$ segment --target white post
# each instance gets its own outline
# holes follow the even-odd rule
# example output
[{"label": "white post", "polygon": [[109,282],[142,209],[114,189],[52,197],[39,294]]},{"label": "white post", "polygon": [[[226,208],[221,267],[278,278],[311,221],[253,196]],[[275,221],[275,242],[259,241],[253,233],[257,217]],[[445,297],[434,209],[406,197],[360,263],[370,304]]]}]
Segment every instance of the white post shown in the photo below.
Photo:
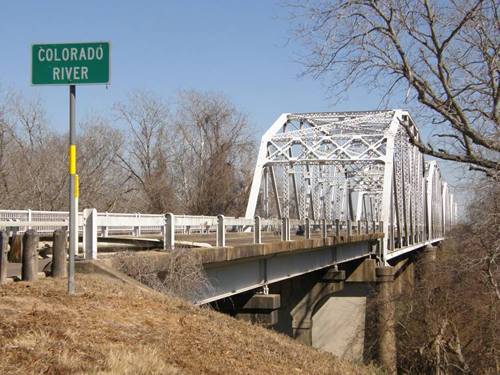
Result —
[{"label": "white post", "polygon": [[288,218],[286,218],[286,240],[289,241],[290,241],[290,219]]},{"label": "white post", "polygon": [[139,223],[138,225],[134,226],[133,235],[135,237],[140,237],[141,234],[140,219],[141,216],[140,213],[135,214],[135,216],[138,219]]},{"label": "white post", "polygon": [[[26,210],[28,211],[28,222],[30,222],[31,223],[32,219],[32,210],[30,209]],[[32,226],[30,226],[32,225],[28,226],[28,230],[32,229]]]},{"label": "white post", "polygon": [[254,220],[254,244],[260,244],[262,243],[261,230],[261,220],[259,216],[256,216]]},{"label": "white post", "polygon": [[174,214],[170,213],[169,213],[165,215],[165,225],[163,228],[163,250],[168,250],[168,249],[172,250],[175,249],[175,218]]},{"label": "white post", "polygon": [[[104,237],[108,237],[109,233],[108,226],[102,226],[101,229],[101,236]],[[108,212],[105,212],[105,217],[108,217]]]},{"label": "white post", "polygon": [[326,219],[321,219],[321,227],[322,237],[323,239],[327,238],[327,230]]},{"label": "white post", "polygon": [[84,255],[85,259],[97,259],[97,213],[96,209],[83,209],[83,241]]},{"label": "white post", "polygon": [[167,213],[165,216],[165,223],[163,232],[164,236],[164,250],[168,250],[169,249],[173,250],[175,247],[175,216],[171,213]]},{"label": "white post", "polygon": [[217,218],[217,227],[216,242],[216,246],[219,247],[225,247],[225,230],[224,215],[218,215]]},{"label": "white post", "polygon": [[281,221],[281,241],[286,241],[287,239],[286,230],[287,232],[287,228],[286,218],[283,217]]}]

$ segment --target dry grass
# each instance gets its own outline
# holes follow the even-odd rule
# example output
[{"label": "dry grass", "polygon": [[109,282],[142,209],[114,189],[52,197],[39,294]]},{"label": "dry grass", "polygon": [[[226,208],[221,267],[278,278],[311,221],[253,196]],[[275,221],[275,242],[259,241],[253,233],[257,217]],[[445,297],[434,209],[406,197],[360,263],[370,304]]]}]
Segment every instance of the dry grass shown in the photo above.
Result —
[{"label": "dry grass", "polygon": [[45,279],[33,284],[21,282],[0,287],[0,374],[233,374],[374,374],[374,368],[360,367],[338,360],[332,356],[301,345],[289,338],[209,310],[197,308],[178,299],[137,291],[118,282],[98,276],[77,275],[78,294],[72,298],[65,295],[66,285],[64,280]]}]

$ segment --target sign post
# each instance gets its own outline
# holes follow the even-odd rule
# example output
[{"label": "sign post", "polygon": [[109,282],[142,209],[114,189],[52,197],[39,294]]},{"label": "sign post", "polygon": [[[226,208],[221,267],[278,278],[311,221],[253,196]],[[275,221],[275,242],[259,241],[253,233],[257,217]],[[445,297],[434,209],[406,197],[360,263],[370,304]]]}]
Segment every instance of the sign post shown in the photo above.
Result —
[{"label": "sign post", "polygon": [[69,85],[69,139],[68,160],[69,182],[69,251],[68,274],[68,291],[70,295],[75,293],[75,255],[78,251],[78,205],[79,187],[78,176],[76,172],[76,161],[77,157],[76,146],[75,104],[76,100],[76,84],[108,84],[110,79],[110,44],[105,42],[87,43],[41,44],[32,45],[32,59],[31,76],[33,85]]},{"label": "sign post", "polygon": [[69,204],[70,208],[69,213],[69,242],[70,246],[68,268],[68,293],[71,295],[75,293],[75,254],[78,248],[78,176],[76,173],[76,140],[75,117],[76,86],[72,84],[69,88],[69,153],[68,157],[69,161]]}]

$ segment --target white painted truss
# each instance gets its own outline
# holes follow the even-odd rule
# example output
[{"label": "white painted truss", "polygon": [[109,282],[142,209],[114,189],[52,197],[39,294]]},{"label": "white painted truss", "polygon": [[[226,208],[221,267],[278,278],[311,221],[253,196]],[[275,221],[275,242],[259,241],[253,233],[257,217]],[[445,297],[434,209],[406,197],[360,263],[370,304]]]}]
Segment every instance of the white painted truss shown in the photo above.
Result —
[{"label": "white painted truss", "polygon": [[385,237],[380,256],[385,259],[388,253],[426,241],[443,237],[451,225],[455,223],[456,205],[446,183],[442,182],[436,162],[425,163],[422,154],[410,143],[407,130],[418,136],[418,131],[407,110],[386,110],[385,111],[282,114],[269,129],[262,138],[246,213],[247,220],[258,214],[264,217],[290,218],[334,221],[338,219],[344,221],[351,220],[383,221]]}]

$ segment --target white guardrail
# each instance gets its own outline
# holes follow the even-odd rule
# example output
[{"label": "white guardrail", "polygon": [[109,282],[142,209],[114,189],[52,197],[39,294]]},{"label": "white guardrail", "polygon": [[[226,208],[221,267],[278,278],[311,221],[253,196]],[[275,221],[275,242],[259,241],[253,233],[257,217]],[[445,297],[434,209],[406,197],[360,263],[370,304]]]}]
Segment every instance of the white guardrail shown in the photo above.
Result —
[{"label": "white guardrail", "polygon": [[[254,219],[220,216],[212,216],[160,214],[118,213],[99,212],[95,209],[85,209],[78,214],[79,226],[79,231],[82,236],[84,257],[90,259],[97,259],[97,236],[106,237],[121,235],[131,235],[137,237],[147,234],[163,236],[163,249],[175,249],[175,234],[183,234],[198,233],[203,234],[216,233],[216,247],[226,245],[225,235],[228,230],[241,232],[245,231],[254,233],[253,243],[258,244],[262,243],[261,232],[275,232],[280,234],[283,241],[290,240],[290,231],[302,228],[305,238],[310,238],[311,228],[320,230],[325,237],[329,229],[339,235],[341,229],[349,235],[353,233],[365,233],[379,231],[384,227],[381,222],[360,221],[356,222],[335,220],[329,222],[325,220],[315,221],[307,219],[302,222],[295,219],[262,219],[258,216]],[[68,212],[58,211],[10,210],[0,210],[0,230],[6,230],[12,232],[23,232],[32,228],[41,234],[50,234],[56,229],[68,227]]]}]

